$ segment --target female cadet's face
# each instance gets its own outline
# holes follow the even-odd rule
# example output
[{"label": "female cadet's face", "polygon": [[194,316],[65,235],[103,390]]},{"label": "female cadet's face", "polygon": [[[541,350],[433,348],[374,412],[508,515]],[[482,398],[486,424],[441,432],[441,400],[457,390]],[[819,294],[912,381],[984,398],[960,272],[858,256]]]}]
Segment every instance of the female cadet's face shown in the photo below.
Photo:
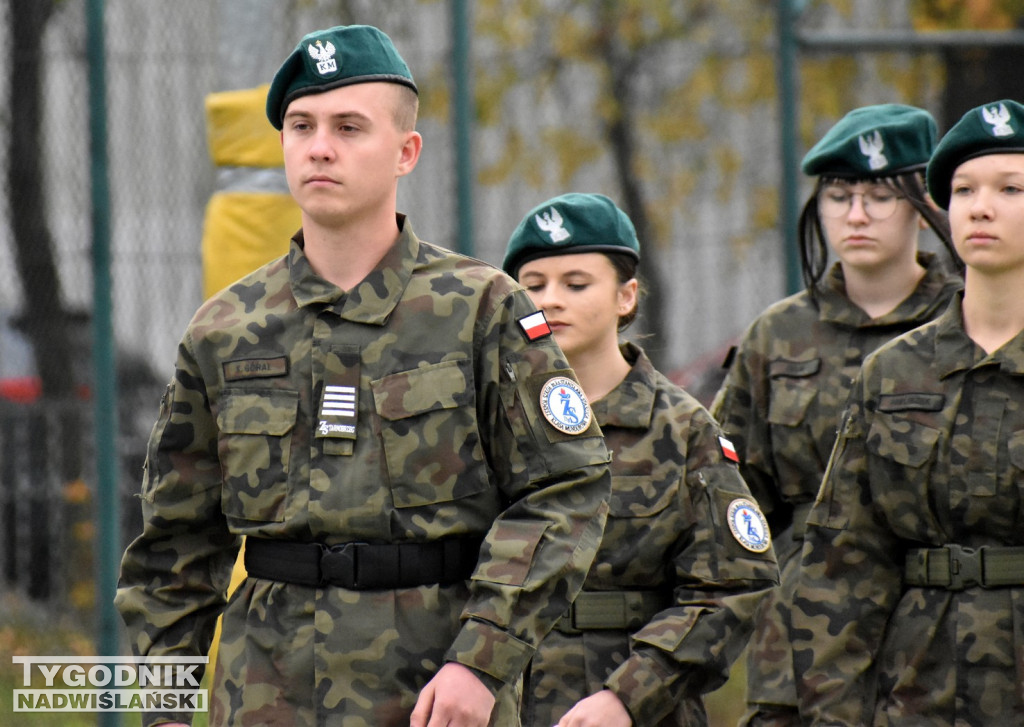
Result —
[{"label": "female cadet's face", "polygon": [[636,304],[636,279],[620,284],[614,266],[604,253],[592,252],[545,257],[525,263],[519,270],[518,278],[536,305],[544,312],[556,341],[572,363],[573,358],[589,352],[599,352],[617,346],[618,326],[619,317],[628,314]]},{"label": "female cadet's face", "polygon": [[826,236],[830,246],[845,268],[850,267],[868,274],[886,269],[893,265],[916,263],[918,233],[921,226],[921,216],[909,202],[889,186],[875,182],[854,182],[836,181],[822,186],[818,198],[818,206]]},{"label": "female cadet's face", "polygon": [[968,160],[958,166],[952,178],[949,219],[955,249],[967,267],[982,273],[991,274],[1024,270],[1024,153],[986,155]]}]

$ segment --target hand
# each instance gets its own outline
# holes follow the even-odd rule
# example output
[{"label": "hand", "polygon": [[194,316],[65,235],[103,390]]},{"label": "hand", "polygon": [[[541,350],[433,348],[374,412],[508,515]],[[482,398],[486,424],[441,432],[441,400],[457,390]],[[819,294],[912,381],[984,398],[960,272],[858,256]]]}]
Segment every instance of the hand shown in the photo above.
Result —
[{"label": "hand", "polygon": [[442,667],[420,693],[410,719],[410,727],[487,727],[496,699],[487,687],[468,667],[454,662],[449,662]]},{"label": "hand", "polygon": [[554,727],[632,727],[632,719],[622,702],[614,692],[606,689],[579,701],[562,717]]}]

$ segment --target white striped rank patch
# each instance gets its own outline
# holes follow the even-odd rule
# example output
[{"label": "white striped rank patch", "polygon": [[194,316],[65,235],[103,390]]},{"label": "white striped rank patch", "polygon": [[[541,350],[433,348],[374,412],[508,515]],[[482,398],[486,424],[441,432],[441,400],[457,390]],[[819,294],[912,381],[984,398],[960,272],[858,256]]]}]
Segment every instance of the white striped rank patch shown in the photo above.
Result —
[{"label": "white striped rank patch", "polygon": [[352,386],[326,384],[324,390],[323,398],[321,404],[317,435],[321,437],[332,437],[355,438],[356,430],[354,421],[356,417],[356,388]]}]

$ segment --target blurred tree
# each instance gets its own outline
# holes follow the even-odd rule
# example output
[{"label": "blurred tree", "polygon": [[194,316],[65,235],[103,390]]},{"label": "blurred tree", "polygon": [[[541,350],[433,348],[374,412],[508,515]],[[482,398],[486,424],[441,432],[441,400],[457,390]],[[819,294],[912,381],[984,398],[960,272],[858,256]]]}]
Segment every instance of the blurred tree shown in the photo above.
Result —
[{"label": "blurred tree", "polygon": [[[1024,98],[1024,77],[1018,72],[1024,61],[1024,48],[1008,45],[989,47],[953,47],[943,53],[947,72],[947,78],[942,101],[942,114],[950,125],[970,109],[987,102],[1004,98]],[[916,0],[912,10],[915,26],[921,30],[998,30],[1021,29],[1024,19],[1024,0]]]},{"label": "blurred tree", "polygon": [[[696,190],[705,201],[716,193],[711,185],[730,186],[743,165],[725,135],[716,136],[707,124],[725,109],[752,108],[759,102],[771,104],[774,92],[773,63],[763,39],[771,30],[771,8],[754,9],[702,0],[482,0],[475,5],[477,121],[482,128],[502,128],[501,156],[480,168],[480,182],[497,185],[516,177],[536,186],[552,185],[545,175],[553,169],[558,189],[569,192],[591,165],[609,164],[618,190],[576,189],[611,194],[633,220],[645,251],[640,271],[646,291],[640,326],[658,342],[647,349],[657,367],[670,346],[665,291],[671,280],[663,260],[686,234],[672,227],[672,217]],[[508,112],[530,98],[537,115],[527,126],[507,123]],[[665,164],[665,150],[699,146],[695,164]],[[751,218],[749,230],[767,221]],[[778,220],[773,211],[768,228]]]},{"label": "blurred tree", "polygon": [[1020,18],[1024,15],[1024,0],[914,0],[912,11],[916,26],[921,30],[956,29],[1009,29],[1019,27]]},{"label": "blurred tree", "polygon": [[68,319],[63,300],[61,283],[56,264],[54,242],[48,225],[42,138],[44,110],[42,89],[45,29],[55,7],[56,0],[8,0],[11,46],[8,73],[10,120],[7,160],[7,190],[18,275],[22,283],[23,307],[19,322],[32,345],[44,397],[61,397],[71,395],[76,379],[72,374],[72,355]]}]

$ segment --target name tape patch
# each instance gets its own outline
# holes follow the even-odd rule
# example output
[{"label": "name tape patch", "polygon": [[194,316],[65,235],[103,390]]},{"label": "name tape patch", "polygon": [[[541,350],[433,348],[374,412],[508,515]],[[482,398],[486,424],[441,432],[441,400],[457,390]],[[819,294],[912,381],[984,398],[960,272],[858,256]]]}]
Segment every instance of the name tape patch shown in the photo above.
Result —
[{"label": "name tape patch", "polygon": [[283,376],[288,374],[288,361],[286,356],[278,357],[229,361],[222,364],[225,381],[234,381],[258,378],[265,378]]}]

